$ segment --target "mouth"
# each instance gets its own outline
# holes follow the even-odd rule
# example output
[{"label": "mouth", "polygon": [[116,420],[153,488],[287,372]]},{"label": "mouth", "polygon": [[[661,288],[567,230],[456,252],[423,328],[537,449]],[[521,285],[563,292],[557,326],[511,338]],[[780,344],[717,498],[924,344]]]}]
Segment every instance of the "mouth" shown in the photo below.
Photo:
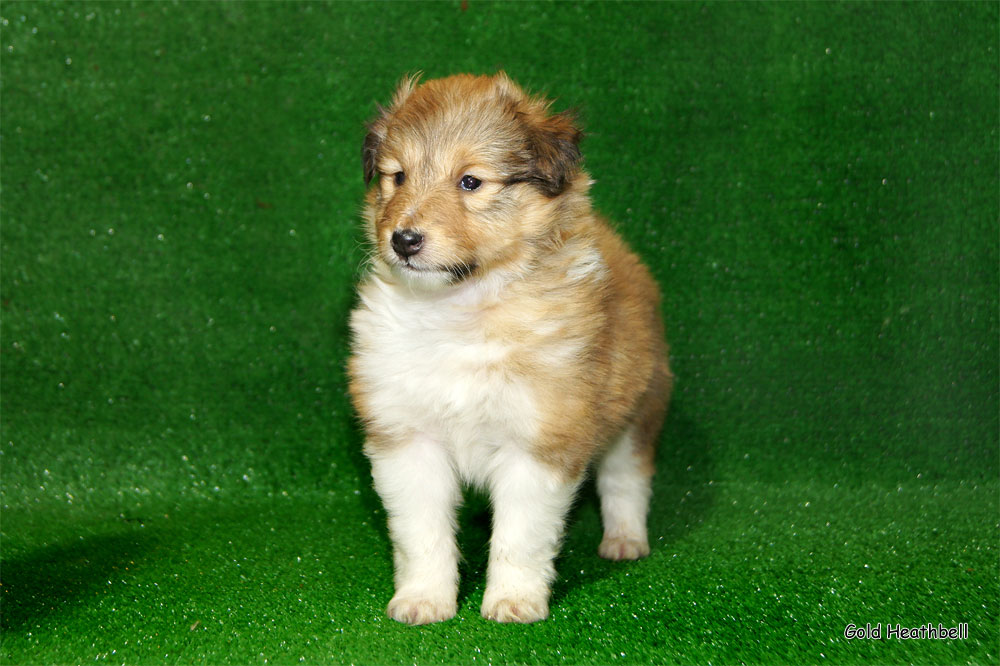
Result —
[{"label": "mouth", "polygon": [[473,260],[468,262],[463,262],[449,266],[444,268],[452,277],[453,282],[459,282],[469,277],[477,270],[478,266],[476,262]]},{"label": "mouth", "polygon": [[449,281],[453,284],[464,280],[473,275],[478,268],[477,262],[473,260],[469,261],[457,262],[453,264],[444,265],[424,266],[412,264],[409,257],[404,260],[393,262],[395,266],[405,273],[422,274],[426,275],[431,274],[447,274]]}]

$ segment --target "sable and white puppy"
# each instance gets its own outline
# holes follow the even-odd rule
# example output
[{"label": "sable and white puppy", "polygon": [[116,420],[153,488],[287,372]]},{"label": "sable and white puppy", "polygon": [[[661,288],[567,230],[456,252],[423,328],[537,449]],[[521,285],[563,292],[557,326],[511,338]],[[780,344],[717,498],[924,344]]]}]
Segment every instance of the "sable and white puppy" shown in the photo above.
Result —
[{"label": "sable and white puppy", "polygon": [[458,580],[456,517],[464,482],[488,490],[494,514],[483,616],[498,621],[532,622],[546,618],[554,565],[567,512],[590,464],[595,464],[604,530],[598,554],[612,560],[635,559],[649,554],[646,525],[655,446],[672,385],[655,284],[646,268],[592,209],[588,194],[591,179],[579,166],[581,133],[567,114],[549,114],[549,102],[527,95],[503,73],[490,77],[459,75],[418,85],[415,77],[402,81],[391,104],[372,122],[362,151],[365,181],[378,180],[365,199],[364,223],[372,251],[369,269],[359,287],[360,301],[352,314],[353,352],[349,365],[351,398],[364,423],[375,488],[384,502],[394,549],[395,593],[386,610],[391,618],[414,625],[444,620],[455,615]]}]

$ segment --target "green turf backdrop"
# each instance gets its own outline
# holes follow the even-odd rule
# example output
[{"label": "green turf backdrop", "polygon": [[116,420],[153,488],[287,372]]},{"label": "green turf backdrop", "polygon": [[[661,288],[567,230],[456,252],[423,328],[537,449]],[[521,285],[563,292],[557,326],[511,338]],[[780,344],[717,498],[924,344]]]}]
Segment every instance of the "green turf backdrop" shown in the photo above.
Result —
[{"label": "green turf backdrop", "polygon": [[[0,450],[2,659],[5,664],[312,663],[997,663],[998,649],[998,9],[997,3],[497,4],[461,3],[3,3],[0,7],[0,241],[2,408]],[[483,497],[470,496],[462,515],[463,576],[458,617],[440,625],[409,629],[383,617],[391,591],[390,548],[344,387],[345,323],[362,250],[358,228],[363,124],[406,71],[491,73],[497,69],[577,110],[588,133],[583,149],[597,207],[611,217],[661,282],[678,388],[664,436],[650,526],[654,552],[642,562],[615,566],[596,557],[600,526],[592,487],[587,487],[571,519],[548,622],[504,627],[480,619],[490,512]],[[969,625],[967,640],[847,640],[847,624]]]}]

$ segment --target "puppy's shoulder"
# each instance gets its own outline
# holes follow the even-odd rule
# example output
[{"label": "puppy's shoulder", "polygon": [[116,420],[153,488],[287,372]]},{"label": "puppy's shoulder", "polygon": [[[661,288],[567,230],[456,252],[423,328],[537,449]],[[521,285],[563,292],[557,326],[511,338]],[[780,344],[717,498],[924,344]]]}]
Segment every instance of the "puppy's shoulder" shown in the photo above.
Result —
[{"label": "puppy's shoulder", "polygon": [[638,255],[614,228],[612,223],[605,218],[595,215],[592,228],[595,242],[609,270],[609,276],[613,289],[622,297],[632,297],[659,303],[659,289],[650,271]]}]

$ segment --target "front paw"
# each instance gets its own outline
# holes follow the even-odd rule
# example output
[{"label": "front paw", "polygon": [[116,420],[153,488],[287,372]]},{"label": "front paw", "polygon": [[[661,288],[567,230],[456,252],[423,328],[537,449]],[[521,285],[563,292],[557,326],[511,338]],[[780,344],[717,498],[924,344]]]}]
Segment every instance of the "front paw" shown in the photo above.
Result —
[{"label": "front paw", "polygon": [[505,623],[530,623],[546,619],[549,613],[548,602],[546,597],[513,595],[501,598],[490,598],[494,596],[487,593],[484,599],[481,609],[482,616],[488,619]]},{"label": "front paw", "polygon": [[399,622],[411,625],[420,625],[443,621],[452,618],[456,614],[457,608],[456,600],[430,596],[404,595],[396,594],[388,604],[387,613],[390,618]]}]

